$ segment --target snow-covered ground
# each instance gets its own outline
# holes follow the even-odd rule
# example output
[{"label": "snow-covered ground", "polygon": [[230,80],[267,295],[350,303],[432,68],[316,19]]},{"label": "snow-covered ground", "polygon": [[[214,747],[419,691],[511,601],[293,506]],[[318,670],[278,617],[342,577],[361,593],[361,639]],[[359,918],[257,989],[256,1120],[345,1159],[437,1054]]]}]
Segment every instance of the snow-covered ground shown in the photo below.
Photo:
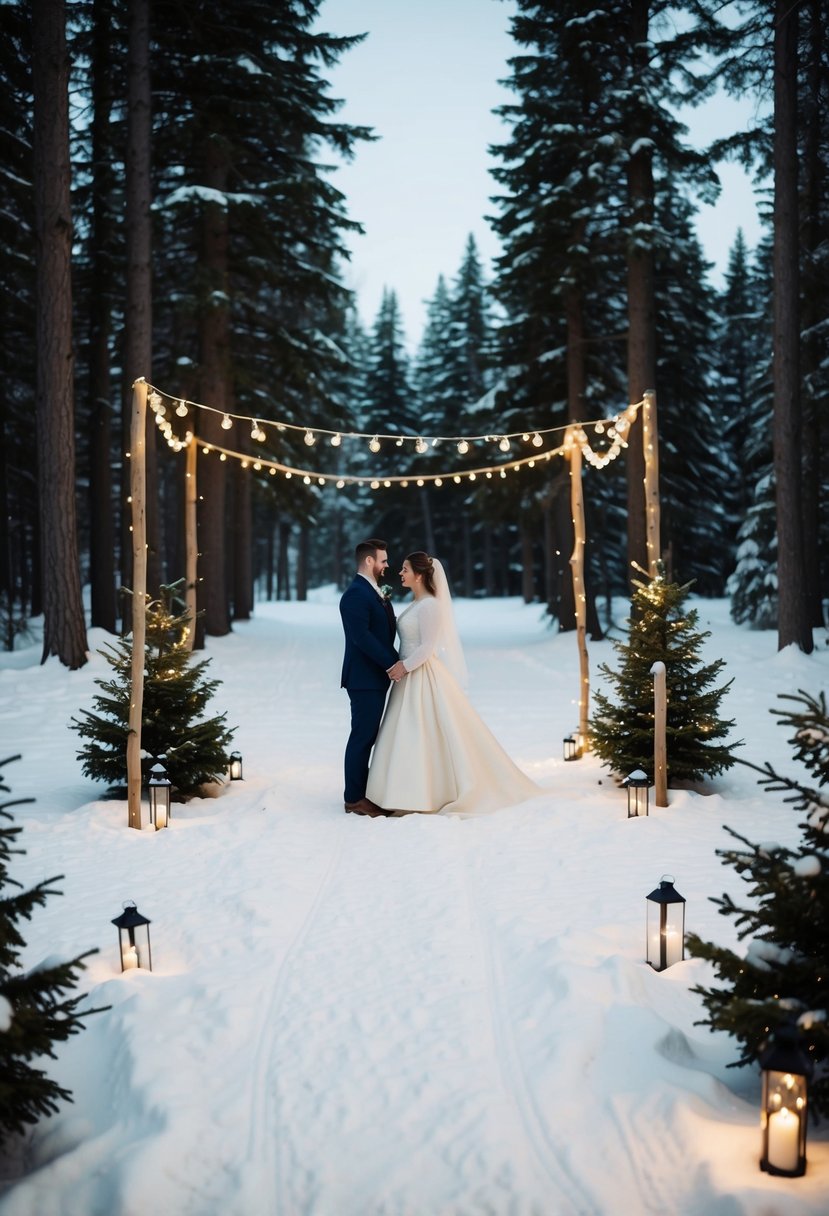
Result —
[{"label": "snow-covered ground", "polygon": [[[4,771],[14,796],[38,799],[17,811],[25,852],[12,874],[27,886],[59,872],[63,893],[25,925],[27,965],[100,946],[83,977],[91,1005],[112,1005],[45,1065],[75,1097],[2,1160],[1,1216],[539,1216],[824,1216],[829,1210],[829,1132],[810,1129],[807,1176],[789,1181],[760,1173],[759,1073],[725,1067],[737,1055],[733,1041],[694,1024],[703,1008],[689,988],[709,975],[704,964],[689,959],[658,975],[644,963],[645,895],[669,872],[687,901],[687,927],[723,943],[736,938],[708,897],[744,886],[715,856],[726,823],[758,840],[796,841],[798,815],[739,765],[702,793],[671,792],[669,807],[628,822],[625,797],[594,758],[564,764],[561,739],[576,724],[578,666],[574,635],[557,636],[520,600],[458,602],[458,619],[471,671],[470,696],[511,755],[545,790],[535,801],[479,819],[435,816],[372,821],[342,813],[341,762],[349,709],[339,682],[341,631],[333,589],[306,603],[258,604],[255,619],[208,645],[221,686],[211,706],[230,711],[246,779],[175,810],[169,831],[128,830],[125,803],[101,800],[103,789],[82,778],[69,717],[92,702],[93,681],[110,670],[99,654],[78,673],[40,662],[37,645],[0,657],[0,751],[24,756]],[[724,705],[747,759],[793,768],[785,732],[768,712],[780,692],[829,686],[829,650],[821,633],[814,656],[776,649],[776,636],[734,627],[724,602],[697,601],[703,627],[713,630],[705,657],[725,657],[734,682]],[[129,899],[151,920],[154,971],[119,971],[114,918]],[[591,668],[616,656],[607,642],[590,645]],[[92,630],[93,650],[107,636]]]}]

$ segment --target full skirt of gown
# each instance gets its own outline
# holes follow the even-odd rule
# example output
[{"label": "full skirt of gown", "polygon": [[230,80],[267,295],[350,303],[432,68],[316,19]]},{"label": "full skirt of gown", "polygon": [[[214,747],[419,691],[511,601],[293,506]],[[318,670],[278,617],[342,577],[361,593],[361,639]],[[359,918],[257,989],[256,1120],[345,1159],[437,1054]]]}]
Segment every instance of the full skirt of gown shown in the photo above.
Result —
[{"label": "full skirt of gown", "polygon": [[489,812],[533,798],[542,792],[510,759],[470,703],[461,687],[441,660],[434,655],[393,685],[374,751],[368,779],[367,798],[388,810],[428,813],[442,811],[466,814]]}]

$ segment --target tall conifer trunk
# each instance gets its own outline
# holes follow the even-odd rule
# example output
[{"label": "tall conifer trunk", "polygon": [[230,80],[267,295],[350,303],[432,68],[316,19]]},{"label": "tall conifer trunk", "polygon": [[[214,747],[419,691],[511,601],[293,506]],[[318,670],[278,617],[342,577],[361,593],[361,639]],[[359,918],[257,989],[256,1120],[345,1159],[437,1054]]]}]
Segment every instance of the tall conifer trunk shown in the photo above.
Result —
[{"label": "tall conifer trunk", "polygon": [[[214,201],[204,201],[202,224],[202,254],[206,291],[201,303],[199,334],[202,401],[220,411],[231,409],[230,373],[230,322],[227,302],[229,233],[227,205]],[[225,527],[227,487],[226,465],[214,453],[200,463],[200,505],[199,518],[200,586],[206,633],[220,637],[230,632]],[[204,184],[222,194],[227,190],[228,164],[220,136],[206,134]],[[221,429],[221,414],[210,411],[200,411],[201,437],[205,442],[233,446],[233,433]]]},{"label": "tall conifer trunk", "polygon": [[807,653],[812,651],[812,633],[809,625],[804,560],[801,481],[801,427],[799,381],[799,273],[797,122],[797,38],[798,8],[786,0],[777,0],[775,7],[774,48],[774,194],[773,317],[774,339],[773,368],[774,398],[773,436],[778,548],[778,649],[794,643]]},{"label": "tall conifer trunk", "polygon": [[[151,102],[148,0],[129,0],[128,105],[126,179],[126,241],[127,275],[122,423],[124,450],[128,450],[131,417],[132,385],[136,378],[152,376],[152,326],[151,141]],[[157,596],[160,582],[159,519],[157,479],[156,430],[152,414],[149,410],[145,448],[146,481],[147,588],[149,594]],[[121,567],[123,585],[132,586],[132,564],[127,501],[129,496],[129,468],[126,460],[122,476],[122,499],[124,514],[121,532]],[[130,610],[126,614],[125,627],[129,628]]]},{"label": "tall conifer trunk", "polygon": [[809,59],[808,74],[803,91],[802,126],[805,130],[803,161],[804,172],[802,241],[803,245],[802,340],[803,427],[802,454],[803,465],[802,494],[804,549],[804,572],[806,581],[807,621],[812,628],[822,625],[820,530],[821,468],[822,448],[826,435],[821,433],[820,404],[812,382],[819,377],[821,364],[825,355],[825,338],[819,330],[821,289],[818,267],[821,263],[820,245],[825,236],[821,219],[824,207],[825,171],[821,154],[821,96],[829,75],[826,63],[825,33],[821,13],[821,0],[812,0],[807,9]]},{"label": "tall conifer trunk", "polygon": [[[651,147],[646,141],[648,130],[630,132],[635,140],[635,149],[629,159],[628,174],[629,225],[627,258],[628,274],[628,335],[627,358],[629,402],[639,402],[645,391],[656,387],[655,363],[654,262],[652,243],[652,228],[654,217],[654,194]],[[629,564],[635,561],[647,569],[646,514],[644,487],[644,457],[642,445],[642,423],[639,417],[630,430],[626,459],[627,478],[628,580],[637,576]],[[649,29],[649,0],[631,0],[631,33],[632,79],[644,79],[649,71],[647,42]]]},{"label": "tall conifer trunk", "polygon": [[113,17],[111,0],[95,0],[93,22],[92,81],[92,145],[93,209],[91,239],[89,390],[91,413],[89,496],[91,624],[115,633],[116,623],[115,574],[115,532],[112,497],[111,451],[111,391],[110,354],[112,282],[112,144],[109,133],[113,100],[110,35]]},{"label": "tall conifer trunk", "polygon": [[81,593],[75,499],[75,453],[72,332],[70,171],[68,109],[68,58],[66,46],[64,0],[34,0],[32,11],[34,112],[34,178],[36,257],[36,343],[37,357],[36,402],[44,624],[42,661],[54,654],[70,669],[85,664],[87,647]]}]

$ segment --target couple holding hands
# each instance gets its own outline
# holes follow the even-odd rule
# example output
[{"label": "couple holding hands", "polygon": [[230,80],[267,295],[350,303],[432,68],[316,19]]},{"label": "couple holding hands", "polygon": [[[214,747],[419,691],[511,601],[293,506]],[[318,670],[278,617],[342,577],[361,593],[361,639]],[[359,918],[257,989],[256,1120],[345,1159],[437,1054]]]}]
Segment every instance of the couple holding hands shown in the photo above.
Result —
[{"label": "couple holding hands", "polygon": [[[403,560],[399,581],[414,597],[398,618],[379,585],[388,566],[387,542],[375,538],[361,542],[355,549],[357,573],[339,602],[346,642],[341,684],[348,691],[351,707],[351,730],[345,753],[345,811],[375,817],[417,812],[480,813],[519,803],[542,791],[514,765],[472,707],[463,690],[466,672],[446,576],[441,562],[418,550]],[[393,687],[386,706],[389,682]]]}]

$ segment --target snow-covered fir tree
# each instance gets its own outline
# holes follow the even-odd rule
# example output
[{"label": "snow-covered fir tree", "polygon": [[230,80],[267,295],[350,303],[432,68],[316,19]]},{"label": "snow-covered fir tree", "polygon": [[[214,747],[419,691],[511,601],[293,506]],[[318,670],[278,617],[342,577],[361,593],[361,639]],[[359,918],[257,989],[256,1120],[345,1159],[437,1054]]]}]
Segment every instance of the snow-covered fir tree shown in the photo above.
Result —
[{"label": "snow-covered fir tree", "polygon": [[735,761],[733,750],[736,744],[724,742],[734,722],[719,717],[719,705],[730,684],[713,686],[726,664],[723,658],[704,664],[699,653],[708,633],[697,630],[699,612],[686,606],[691,584],[682,586],[659,575],[635,583],[627,641],[614,641],[614,647],[621,661],[617,670],[604,663],[599,667],[615,696],[596,691],[590,733],[592,746],[605,765],[621,778],[638,768],[653,778],[654,754],[654,703],[652,666],[656,662],[665,663],[667,686],[666,741],[668,784],[700,780],[729,768]]},{"label": "snow-covered fir tree", "polygon": [[9,874],[12,854],[24,852],[17,845],[22,828],[14,825],[10,808],[32,802],[31,798],[4,799],[11,790],[4,780],[4,767],[20,756],[13,756],[0,760],[0,1144],[44,1116],[57,1111],[62,1101],[71,1101],[71,1093],[34,1064],[44,1057],[55,1058],[54,1044],[63,1042],[84,1028],[84,1019],[101,1009],[79,1010],[84,994],[74,994],[87,957],[97,952],[93,949],[65,963],[49,958],[28,970],[21,965],[21,952],[26,943],[21,931],[21,921],[31,921],[36,910],[45,906],[49,898],[60,893],[54,886],[63,876],[50,877],[27,890]]},{"label": "snow-covered fir tree", "polygon": [[713,899],[722,915],[732,920],[747,947],[738,951],[707,942],[692,932],[687,939],[690,954],[712,962],[717,982],[696,986],[707,1012],[703,1023],[734,1036],[742,1047],[738,1065],[756,1061],[774,1028],[796,1019],[805,1047],[818,1067],[810,1087],[812,1110],[829,1116],[829,939],[825,930],[829,916],[829,717],[825,692],[815,697],[803,691],[782,697],[788,708],[771,710],[785,727],[794,729],[790,740],[795,760],[806,768],[807,779],[778,774],[771,764],[749,765],[762,774],[760,781],[769,791],[784,791],[802,817],[800,845],[791,849],[769,842],[755,843],[727,827],[736,844],[716,852],[724,864],[733,867],[747,885],[747,903],[738,903],[729,893]]},{"label": "snow-covered fir tree", "polygon": [[[162,588],[162,599],[148,603],[146,612],[145,669],[141,733],[143,777],[147,779],[151,765],[161,757],[174,791],[183,797],[197,793],[200,787],[224,775],[234,732],[226,726],[226,713],[206,718],[205,709],[221,682],[204,676],[211,659],[195,661],[186,643],[191,624],[187,611],[175,603],[179,585]],[[114,671],[110,679],[95,681],[101,692],[94,697],[94,711],[84,711],[71,724],[85,742],[78,755],[86,776],[103,781],[120,792],[127,782],[126,749],[129,727],[131,690],[132,634],[101,650]]]}]

